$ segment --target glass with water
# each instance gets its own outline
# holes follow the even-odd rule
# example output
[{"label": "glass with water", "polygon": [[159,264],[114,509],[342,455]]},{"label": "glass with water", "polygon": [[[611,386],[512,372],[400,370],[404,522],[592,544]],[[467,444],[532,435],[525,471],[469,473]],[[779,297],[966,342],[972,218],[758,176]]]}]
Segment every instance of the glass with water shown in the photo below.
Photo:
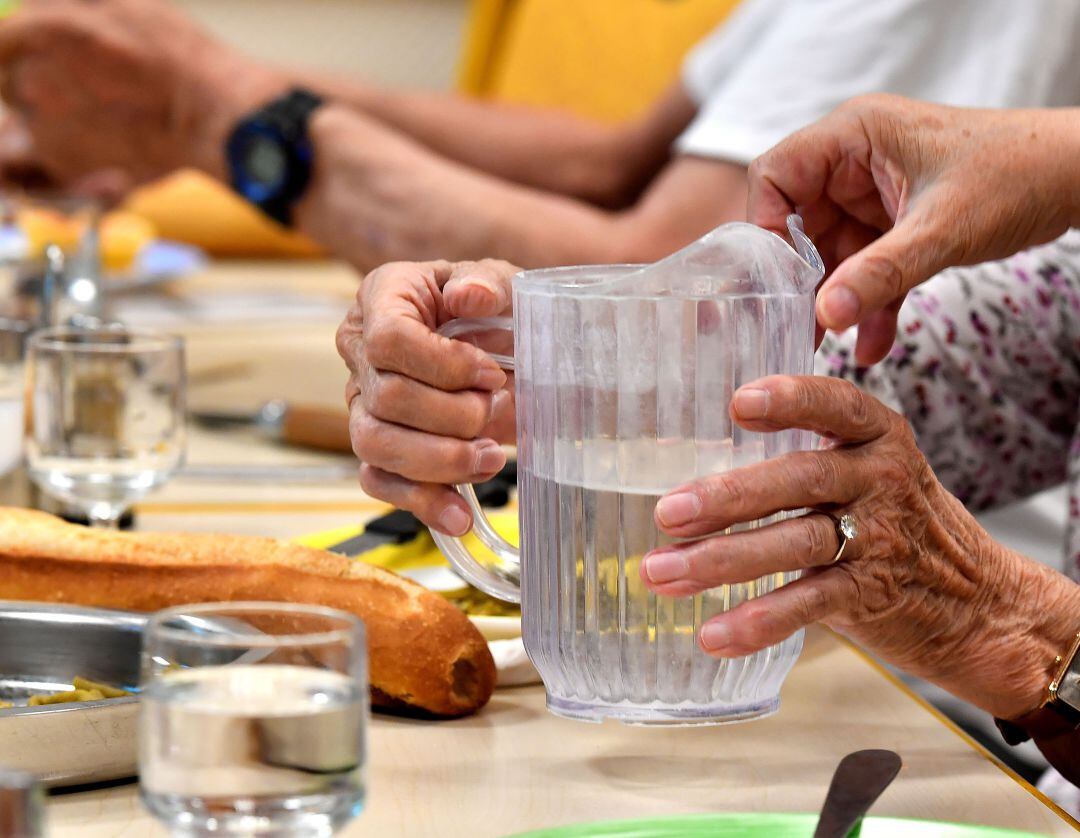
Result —
[{"label": "glass with water", "polygon": [[29,407],[33,417],[27,444],[28,473],[42,490],[84,511],[95,526],[114,527],[129,504],[163,484],[182,464],[185,448],[185,371],[182,339],[174,336],[119,327],[84,328],[58,327],[36,332],[29,341]]},{"label": "glass with water", "polygon": [[638,724],[711,724],[760,717],[778,709],[780,687],[801,649],[802,632],[773,647],[741,659],[719,660],[702,652],[696,639],[706,620],[794,579],[797,574],[777,574],[744,584],[726,585],[686,599],[656,596],[646,589],[639,572],[641,556],[666,541],[653,522],[657,499],[680,484],[810,446],[810,436],[800,430],[766,435],[741,430],[729,417],[730,398],[738,387],[768,374],[811,374],[814,336],[813,293],[823,273],[820,259],[794,217],[789,229],[798,251],[774,234],[746,224],[725,225],[683,251],[654,265],[583,267],[525,272],[513,279],[513,317],[451,322],[440,331],[484,344],[484,333],[513,328],[515,357],[493,356],[515,373],[521,554],[489,527],[470,487],[458,487],[474,507],[476,533],[495,558],[491,564],[471,555],[460,541],[437,533],[438,545],[467,580],[494,596],[522,603],[524,643],[545,684],[549,709],[558,715],[595,722],[607,717]]},{"label": "glass with water", "polygon": [[364,625],[354,615],[318,606],[269,603],[225,603],[177,607],[152,616],[144,634],[139,745],[140,794],[150,811],[169,826],[174,835],[327,836],[361,811],[365,796],[364,773],[368,703]]}]

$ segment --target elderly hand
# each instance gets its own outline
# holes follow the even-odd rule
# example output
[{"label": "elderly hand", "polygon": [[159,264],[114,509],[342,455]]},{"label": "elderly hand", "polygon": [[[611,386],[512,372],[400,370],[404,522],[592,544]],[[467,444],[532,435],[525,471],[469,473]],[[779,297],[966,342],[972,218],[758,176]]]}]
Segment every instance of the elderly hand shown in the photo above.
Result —
[{"label": "elderly hand", "polygon": [[[697,540],[656,549],[642,561],[641,577],[657,595],[686,596],[718,585],[748,581],[773,573],[805,570],[802,578],[706,622],[698,641],[710,655],[739,657],[770,646],[818,620],[842,632],[887,661],[931,680],[1002,718],[1016,717],[1036,706],[1049,683],[1055,655],[1068,647],[1080,609],[1080,585],[995,543],[957,501],[941,487],[919,451],[904,419],[849,383],[824,377],[769,377],[739,389],[730,408],[734,420],[749,431],[772,432],[790,428],[808,429],[834,441],[826,450],[798,452],[685,485],[664,496],[656,507],[656,523],[668,536]],[[717,536],[728,527],[805,507],[810,513],[752,530]],[[852,515],[859,530],[834,565],[840,539],[832,516]]]},{"label": "elderly hand", "polygon": [[277,76],[210,37],[164,0],[26,0],[18,13],[0,23],[0,69],[4,102],[20,116],[32,140],[32,157],[50,177],[66,185],[103,171],[123,170],[135,183],[156,178],[182,165],[220,165],[221,149],[207,147],[218,142],[222,132],[219,123],[273,96],[285,86]]},{"label": "elderly hand", "polygon": [[824,119],[786,139],[750,166],[750,221],[782,233],[787,213],[799,211],[832,272],[819,291],[817,310],[820,326],[838,331],[860,323],[856,359],[867,365],[883,358],[895,338],[896,314],[908,290],[948,267],[997,259],[1055,238],[1080,221],[1080,110],[970,110],[921,103],[883,94],[853,99]]},{"label": "elderly hand", "polygon": [[337,334],[338,350],[352,372],[346,390],[354,451],[361,460],[361,484],[367,493],[412,512],[426,524],[454,536],[466,533],[473,523],[466,503],[448,484],[484,481],[494,476],[507,462],[499,443],[514,441],[514,409],[512,383],[495,362],[475,344],[437,335],[435,330],[451,319],[508,314],[511,306],[510,278],[519,270],[505,262],[485,261],[474,263],[392,263],[375,270],[362,282],[355,304]]}]

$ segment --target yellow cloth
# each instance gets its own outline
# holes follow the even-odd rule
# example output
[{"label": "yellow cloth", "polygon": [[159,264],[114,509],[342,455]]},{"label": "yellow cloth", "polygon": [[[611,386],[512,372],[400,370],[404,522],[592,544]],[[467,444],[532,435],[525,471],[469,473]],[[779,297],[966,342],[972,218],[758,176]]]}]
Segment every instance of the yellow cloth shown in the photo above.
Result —
[{"label": "yellow cloth", "polygon": [[623,120],[644,110],[677,78],[684,54],[729,15],[739,0],[489,0],[472,0],[470,25],[460,73],[461,89],[474,94],[529,105],[570,109],[582,115],[607,120]]},{"label": "yellow cloth", "polygon": [[[356,557],[368,563],[408,576],[409,572],[424,568],[445,566],[449,565],[425,529],[417,539],[400,545],[393,544],[383,545]],[[297,543],[323,550],[360,534],[365,530],[362,526],[351,525],[294,539]],[[489,519],[497,532],[513,544],[518,544],[518,519],[516,510],[489,512]],[[494,556],[481,543],[471,531],[463,540],[467,549],[484,562],[486,558],[494,562]]]},{"label": "yellow cloth", "polygon": [[125,209],[150,221],[157,229],[162,238],[194,244],[214,256],[297,258],[319,256],[322,251],[306,237],[289,231],[271,221],[224,186],[202,173],[185,170],[135,191],[124,204]]}]

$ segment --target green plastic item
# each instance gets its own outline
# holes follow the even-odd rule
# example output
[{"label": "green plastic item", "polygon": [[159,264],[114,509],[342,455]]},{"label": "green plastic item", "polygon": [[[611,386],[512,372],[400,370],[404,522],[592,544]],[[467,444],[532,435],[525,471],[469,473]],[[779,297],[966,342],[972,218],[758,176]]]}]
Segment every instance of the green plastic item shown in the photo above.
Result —
[{"label": "green plastic item", "polygon": [[[817,814],[726,813],[601,822],[566,826],[518,834],[506,838],[811,838],[817,822]],[[867,817],[861,823],[861,838],[1046,838],[1037,834],[993,827],[891,818]]]}]

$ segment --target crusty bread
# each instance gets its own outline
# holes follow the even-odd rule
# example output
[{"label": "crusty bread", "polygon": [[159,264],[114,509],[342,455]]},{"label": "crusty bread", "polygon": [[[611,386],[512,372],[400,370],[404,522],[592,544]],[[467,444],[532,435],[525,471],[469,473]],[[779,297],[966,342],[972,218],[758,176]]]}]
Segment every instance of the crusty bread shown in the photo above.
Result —
[{"label": "crusty bread", "polygon": [[303,602],[333,607],[358,615],[366,625],[373,704],[441,716],[458,716],[474,712],[488,701],[497,676],[487,643],[465,615],[442,597],[392,573],[338,555],[274,539],[229,535],[116,533],[72,525],[45,513],[0,507],[0,599],[65,603],[142,611],[198,602],[249,600]]}]

